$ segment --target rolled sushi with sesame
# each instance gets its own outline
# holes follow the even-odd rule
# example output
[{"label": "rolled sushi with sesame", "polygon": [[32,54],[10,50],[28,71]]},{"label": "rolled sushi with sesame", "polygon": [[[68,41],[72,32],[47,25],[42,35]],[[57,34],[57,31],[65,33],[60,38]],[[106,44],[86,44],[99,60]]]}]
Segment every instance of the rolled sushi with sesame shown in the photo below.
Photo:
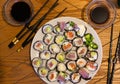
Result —
[{"label": "rolled sushi with sesame", "polygon": [[59,53],[60,51],[60,47],[55,43],[54,43],[50,45],[49,48],[50,52],[53,54]]},{"label": "rolled sushi with sesame", "polygon": [[57,66],[57,70],[61,72],[62,71],[66,71],[66,65],[63,63],[59,63]]},{"label": "rolled sushi with sesame", "polygon": [[38,72],[39,76],[44,78],[45,77],[48,75],[48,69],[45,67],[40,67],[42,68],[38,68]]},{"label": "rolled sushi with sesame", "polygon": [[58,63],[54,58],[52,58],[48,60],[46,64],[48,65],[45,65],[49,68],[47,69],[54,70],[55,69]]},{"label": "rolled sushi with sesame", "polygon": [[45,52],[44,50],[41,54],[40,52],[40,58],[44,60],[46,60],[50,59],[51,55],[50,51],[45,50]]},{"label": "rolled sushi with sesame", "polygon": [[57,81],[58,73],[57,71],[53,70],[54,71],[50,71],[48,74],[48,77],[47,77],[50,82],[52,82]]},{"label": "rolled sushi with sesame", "polygon": [[54,38],[53,34],[46,34],[44,37],[43,42],[44,40],[44,43],[48,45],[52,43]]},{"label": "rolled sushi with sesame", "polygon": [[89,51],[86,56],[86,58],[87,58],[91,61],[96,61],[98,58],[98,52],[96,51]]},{"label": "rolled sushi with sesame", "polygon": [[45,34],[52,33],[53,29],[53,26],[51,24],[47,24],[42,27],[42,32]]},{"label": "rolled sushi with sesame", "polygon": [[66,31],[65,34],[66,39],[69,40],[73,40],[75,37],[76,36],[74,31]]},{"label": "rolled sushi with sesame", "polygon": [[80,68],[83,67],[87,64],[87,60],[84,58],[79,58],[76,63],[78,64],[76,65]]},{"label": "rolled sushi with sesame", "polygon": [[65,53],[63,52],[61,52],[57,54],[56,57],[57,61],[60,62],[64,62],[65,60]]},{"label": "rolled sushi with sesame", "polygon": [[73,41],[73,45],[77,47],[83,46],[83,41],[81,37],[76,37]]},{"label": "rolled sushi with sesame", "polygon": [[75,84],[80,82],[81,78],[81,75],[80,74],[76,72],[77,73],[72,73],[70,79],[71,77],[71,82]]},{"label": "rolled sushi with sesame", "polygon": [[55,41],[58,45],[62,45],[65,40],[65,36],[63,35],[58,35],[55,37]]},{"label": "rolled sushi with sesame", "polygon": [[77,60],[78,57],[76,51],[72,51],[74,50],[71,51],[66,54],[66,59],[71,60]]},{"label": "rolled sushi with sesame", "polygon": [[87,51],[87,47],[85,46],[81,46],[83,47],[80,47],[77,49],[77,53],[79,57],[84,57],[86,55]]},{"label": "rolled sushi with sesame", "polygon": [[99,65],[95,62],[93,62],[89,61],[86,65],[86,67],[88,70],[93,72],[97,70],[98,66]]},{"label": "rolled sushi with sesame", "polygon": [[64,42],[62,45],[62,49],[65,51],[68,51],[72,49],[73,46],[71,42],[66,42],[68,41]]},{"label": "rolled sushi with sesame", "polygon": [[33,67],[37,68],[41,67],[43,62],[39,57],[36,57],[32,59],[32,63]]},{"label": "rolled sushi with sesame", "polygon": [[43,42],[41,41],[37,41],[33,44],[33,48],[38,51],[42,52],[45,48],[45,46]]},{"label": "rolled sushi with sesame", "polygon": [[70,61],[67,63],[67,67],[69,71],[74,72],[76,71],[77,67],[76,62],[74,61]]}]

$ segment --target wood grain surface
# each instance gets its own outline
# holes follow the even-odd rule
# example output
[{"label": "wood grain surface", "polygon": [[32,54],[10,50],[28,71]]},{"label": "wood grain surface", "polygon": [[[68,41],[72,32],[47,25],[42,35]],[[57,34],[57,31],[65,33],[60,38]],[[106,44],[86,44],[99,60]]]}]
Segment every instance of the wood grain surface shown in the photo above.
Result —
[{"label": "wood grain surface", "polygon": [[[3,6],[6,1],[7,0],[0,0],[0,84],[45,84],[36,74],[33,69],[31,65],[30,56],[30,44],[25,47],[22,51],[18,53],[16,51],[20,46],[26,37],[26,36],[17,44],[11,49],[8,48],[8,45],[15,36],[23,27],[24,26],[13,26],[9,24],[4,20],[3,15]],[[42,23],[41,25],[52,19],[62,10],[67,7],[67,10],[61,15],[59,16],[69,16],[74,17],[85,20],[86,21],[85,9],[88,3],[90,3],[91,0],[59,0],[59,4],[47,17]],[[107,76],[107,70],[109,50],[110,34],[110,27],[105,29],[104,28],[98,29],[95,28],[95,30],[98,34],[101,40],[103,49],[103,54],[102,63],[100,68],[98,72],[91,81],[88,82],[88,84],[106,84]],[[114,56],[115,51],[117,40],[117,39],[120,29],[120,9],[117,8],[117,13],[115,22],[114,26],[113,43],[113,51],[112,53],[114,58]],[[113,84],[120,84],[120,63],[117,63],[115,68],[115,72],[113,82]],[[34,8],[34,13],[39,9],[45,0],[31,0],[33,4]],[[36,17],[32,23],[33,23],[39,19],[46,11],[48,9],[49,9],[54,0],[50,0],[49,3],[40,14]]]}]

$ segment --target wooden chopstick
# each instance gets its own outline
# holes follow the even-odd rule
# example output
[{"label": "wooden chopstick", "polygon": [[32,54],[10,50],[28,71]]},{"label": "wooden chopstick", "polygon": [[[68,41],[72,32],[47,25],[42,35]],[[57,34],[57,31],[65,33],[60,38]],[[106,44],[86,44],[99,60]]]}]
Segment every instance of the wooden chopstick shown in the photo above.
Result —
[{"label": "wooden chopstick", "polygon": [[113,25],[112,23],[111,28],[110,41],[109,54],[108,62],[108,66],[107,79],[107,84],[111,84],[110,83],[111,71],[110,73],[111,69],[111,65],[112,53],[112,41],[113,35],[113,31],[114,23]]},{"label": "wooden chopstick", "polygon": [[29,26],[32,21],[38,14],[44,7],[49,1],[50,0],[46,0],[46,1],[43,5],[36,13],[25,25],[22,29],[15,37],[10,43],[8,46],[10,48],[11,48],[21,40],[30,30],[33,30],[31,28],[33,27],[30,28]]},{"label": "wooden chopstick", "polygon": [[30,27],[33,27],[33,30],[32,31],[22,44],[22,46],[16,51],[18,52],[22,51],[20,50],[22,49],[29,43],[31,42],[34,36],[36,31],[37,31],[38,27],[46,17],[58,4],[58,0],[56,0],[54,4],[52,6],[40,19],[33,25]]}]

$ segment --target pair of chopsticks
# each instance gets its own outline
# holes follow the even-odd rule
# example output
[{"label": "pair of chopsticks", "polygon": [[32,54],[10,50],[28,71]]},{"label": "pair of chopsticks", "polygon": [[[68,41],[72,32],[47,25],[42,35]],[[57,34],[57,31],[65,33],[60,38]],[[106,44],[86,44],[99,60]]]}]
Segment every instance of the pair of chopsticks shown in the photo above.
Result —
[{"label": "pair of chopsticks", "polygon": [[[116,49],[115,56],[112,61],[112,45],[113,31],[113,27],[114,25],[112,23],[111,29],[110,42],[109,55],[108,62],[108,66],[107,79],[107,84],[112,84],[113,77],[115,68],[115,65],[117,61],[117,59],[118,57],[120,61],[120,32],[119,35]],[[112,73],[111,71],[111,67],[112,67]],[[112,63],[111,64],[111,62],[112,62]],[[112,65],[112,66],[111,66],[111,65]]]}]

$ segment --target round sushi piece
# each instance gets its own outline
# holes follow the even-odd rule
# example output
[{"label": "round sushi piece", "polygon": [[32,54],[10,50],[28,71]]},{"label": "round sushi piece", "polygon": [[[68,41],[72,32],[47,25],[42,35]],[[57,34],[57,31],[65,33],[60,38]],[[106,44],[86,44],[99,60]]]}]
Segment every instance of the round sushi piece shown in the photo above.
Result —
[{"label": "round sushi piece", "polygon": [[87,62],[84,58],[80,58],[77,60],[77,64],[79,68],[84,67],[87,63]]},{"label": "round sushi piece", "polygon": [[77,37],[73,40],[73,44],[77,47],[83,46],[83,42],[82,38],[78,37]]},{"label": "round sushi piece", "polygon": [[64,33],[66,34],[65,35],[66,39],[71,40],[73,40],[75,37],[76,36],[74,31],[68,31]]},{"label": "round sushi piece", "polygon": [[68,51],[72,49],[73,46],[72,43],[68,42],[64,42],[62,46],[62,48],[64,51]]},{"label": "round sushi piece", "polygon": [[66,81],[70,79],[70,78],[69,74],[65,72],[59,72],[57,79],[59,83],[63,83],[68,82]]},{"label": "round sushi piece", "polygon": [[55,37],[55,41],[58,45],[62,45],[65,40],[65,36],[63,35],[58,35]]},{"label": "round sushi piece", "polygon": [[88,80],[92,79],[91,78],[90,73],[87,68],[80,68],[79,71],[79,73],[83,79]]},{"label": "round sushi piece", "polygon": [[49,48],[50,52],[54,54],[57,53],[61,52],[60,51],[60,47],[55,43],[54,43],[50,45]]},{"label": "round sushi piece", "polygon": [[77,50],[77,53],[79,57],[82,57],[86,55],[87,51],[87,47],[85,46],[81,46],[83,47],[79,47]]},{"label": "round sushi piece", "polygon": [[77,27],[77,31],[76,31],[78,36],[83,37],[86,32],[87,29],[86,28],[84,25],[77,25],[78,29]]},{"label": "round sushi piece", "polygon": [[80,74],[76,72],[77,73],[72,73],[70,79],[71,77],[71,80],[74,84],[79,83],[81,79],[81,75]]},{"label": "round sushi piece", "polygon": [[59,63],[57,66],[57,70],[61,72],[62,71],[66,71],[66,65],[63,63]]},{"label": "round sushi piece", "polygon": [[48,69],[45,67],[40,67],[42,68],[38,68],[38,75],[39,73],[40,77],[44,77],[43,78],[47,76],[48,74]]},{"label": "round sushi piece", "polygon": [[61,27],[60,29],[59,25],[55,25],[54,28],[54,32],[55,34],[59,34],[61,31]]},{"label": "round sushi piece", "polygon": [[71,51],[67,53],[66,58],[69,60],[77,60],[77,55],[76,51]]},{"label": "round sushi piece", "polygon": [[42,63],[43,63],[41,59],[39,57],[35,57],[34,59],[33,57],[32,63],[33,67],[37,68],[40,67],[41,67]]},{"label": "round sushi piece", "polygon": [[45,50],[45,52],[44,50],[41,54],[40,52],[40,58],[44,60],[46,60],[50,59],[51,55],[50,51]]},{"label": "round sushi piece", "polygon": [[48,45],[52,43],[53,41],[53,37],[54,39],[53,34],[46,34],[44,37],[44,43]]},{"label": "round sushi piece", "polygon": [[53,26],[51,24],[47,24],[42,27],[42,32],[45,34],[51,33],[53,30]]},{"label": "round sushi piece", "polygon": [[53,58],[51,60],[50,58],[47,62],[47,67],[51,70],[55,69],[57,65],[57,61]]},{"label": "round sushi piece", "polygon": [[90,61],[86,64],[86,68],[90,71],[96,71],[98,67],[98,64],[96,62],[92,62]]},{"label": "round sushi piece", "polygon": [[65,30],[73,30],[75,25],[77,25],[72,21],[70,21],[66,23],[66,27]]},{"label": "round sushi piece", "polygon": [[51,82],[57,81],[58,73],[58,72],[54,70],[55,71],[50,71],[48,74],[48,80]]},{"label": "round sushi piece", "polygon": [[98,52],[96,51],[91,51],[87,53],[86,57],[91,61],[96,61],[98,57]]},{"label": "round sushi piece", "polygon": [[73,72],[76,71],[77,68],[76,63],[75,61],[69,61],[67,64],[67,66],[68,70]]},{"label": "round sushi piece", "polygon": [[43,51],[45,47],[43,42],[41,41],[36,41],[33,46],[34,49],[41,52]]},{"label": "round sushi piece", "polygon": [[65,53],[63,52],[61,52],[57,54],[56,57],[57,61],[62,62],[66,61],[65,60]]}]

